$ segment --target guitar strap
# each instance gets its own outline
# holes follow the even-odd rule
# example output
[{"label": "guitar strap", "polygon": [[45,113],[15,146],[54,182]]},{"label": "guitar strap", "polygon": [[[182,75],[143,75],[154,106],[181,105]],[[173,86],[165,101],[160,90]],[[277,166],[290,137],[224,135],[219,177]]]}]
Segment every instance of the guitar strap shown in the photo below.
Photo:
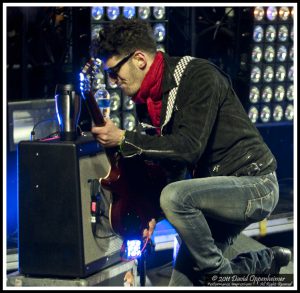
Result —
[{"label": "guitar strap", "polygon": [[169,121],[173,112],[173,110],[175,103],[176,98],[178,89],[181,79],[182,76],[186,68],[190,61],[194,59],[194,57],[189,56],[185,56],[181,58],[177,64],[173,75],[177,86],[172,89],[169,94],[168,98],[166,114],[164,122],[162,125],[161,130],[161,134],[163,128]]}]

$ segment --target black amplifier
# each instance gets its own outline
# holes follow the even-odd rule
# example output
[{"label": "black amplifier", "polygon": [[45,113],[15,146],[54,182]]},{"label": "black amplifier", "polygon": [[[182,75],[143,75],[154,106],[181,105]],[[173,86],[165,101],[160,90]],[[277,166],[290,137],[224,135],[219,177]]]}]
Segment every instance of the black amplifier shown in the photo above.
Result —
[{"label": "black amplifier", "polygon": [[21,141],[18,146],[18,185],[19,241],[19,270],[21,274],[30,275],[76,277],[84,277],[120,261],[120,249],[123,241],[111,231],[109,220],[109,207],[111,196],[108,192],[101,192],[100,202],[102,209],[102,214],[98,217],[96,223],[92,221],[91,210],[92,199],[91,188],[91,181],[106,176],[109,171],[110,165],[102,148],[91,136],[79,136],[76,141],[62,141],[55,139],[44,141]]}]

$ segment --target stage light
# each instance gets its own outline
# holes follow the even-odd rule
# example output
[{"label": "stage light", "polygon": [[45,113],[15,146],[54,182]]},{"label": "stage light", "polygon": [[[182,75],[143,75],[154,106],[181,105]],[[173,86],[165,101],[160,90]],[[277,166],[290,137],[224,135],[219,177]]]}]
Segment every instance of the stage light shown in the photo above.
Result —
[{"label": "stage light", "polygon": [[134,18],[136,13],[135,7],[133,6],[127,6],[123,8],[123,16],[128,19]]},{"label": "stage light", "polygon": [[254,83],[258,83],[260,81],[261,77],[261,70],[258,66],[254,66],[252,69],[251,74],[251,81]]},{"label": "stage light", "polygon": [[251,103],[257,103],[259,101],[260,97],[260,93],[259,89],[255,86],[252,86],[250,90],[249,99]]},{"label": "stage light", "polygon": [[262,91],[262,93],[261,97],[263,102],[267,103],[271,101],[272,100],[273,92],[271,87],[269,86],[265,86]]},{"label": "stage light", "polygon": [[284,66],[283,65],[279,65],[281,66],[278,66],[276,72],[275,77],[276,75],[276,80],[279,82],[283,82],[285,80],[286,76],[286,70]]},{"label": "stage light", "polygon": [[136,119],[133,113],[129,112],[123,112],[123,125],[122,125],[124,130],[128,130],[131,131],[135,128],[136,124]]},{"label": "stage light", "polygon": [[294,86],[292,85],[290,85],[287,90],[287,92],[286,96],[288,101],[293,101],[294,99]]},{"label": "stage light", "polygon": [[259,113],[257,106],[251,106],[249,110],[248,115],[250,119],[253,122],[251,123],[256,123],[258,121]]},{"label": "stage light", "polygon": [[166,52],[165,49],[164,45],[162,44],[158,44],[157,47],[157,51]]},{"label": "stage light", "polygon": [[110,118],[117,127],[121,128],[121,119],[119,115],[119,114],[118,114],[115,113],[111,114]]},{"label": "stage light", "polygon": [[288,40],[289,33],[288,29],[286,25],[281,25],[280,27],[279,25],[278,35],[278,39],[280,42],[284,42]]},{"label": "stage light", "polygon": [[[250,60],[249,73],[250,81],[247,108],[248,106],[248,115],[253,123],[261,123],[293,121],[293,104],[286,105],[289,101],[293,101],[294,97],[294,89],[293,85],[294,77],[294,68],[293,63],[294,57],[293,34],[293,24],[292,11],[291,7],[277,7],[273,6],[267,7],[258,6],[253,9],[253,16],[252,35],[250,47]],[[249,32],[250,37],[252,32]]]},{"label": "stage light", "polygon": [[[288,54],[287,47],[283,45],[280,45],[277,50],[277,61],[282,62],[286,61],[287,55]],[[275,49],[274,52],[275,54]]]},{"label": "stage light", "polygon": [[268,20],[272,21],[276,20],[278,12],[277,14],[277,8],[272,6],[268,7],[267,10],[266,15]]},{"label": "stage light", "polygon": [[274,26],[275,25],[269,25],[266,29],[265,38],[267,42],[274,42],[276,38],[276,30]]},{"label": "stage light", "polygon": [[97,25],[91,25],[91,38],[92,40],[98,37],[99,35],[100,30],[104,29],[103,28],[103,26],[99,24],[95,24]]},{"label": "stage light", "polygon": [[285,96],[285,88],[281,85],[280,85],[275,88],[274,97],[276,102],[282,102]]},{"label": "stage light", "polygon": [[111,111],[115,111],[120,110],[121,102],[121,98],[120,94],[114,91],[115,92],[110,92],[111,102],[111,106],[110,104],[111,110]]},{"label": "stage light", "polygon": [[166,36],[166,32],[165,25],[161,23],[157,23],[159,24],[155,24],[153,28],[154,35],[156,42],[163,42]]},{"label": "stage light", "polygon": [[256,7],[254,10],[254,17],[257,21],[261,21],[264,17],[265,14],[264,9],[263,7]]},{"label": "stage light", "polygon": [[291,66],[288,71],[288,78],[290,81],[294,81],[294,68],[295,67]]},{"label": "stage light", "polygon": [[98,21],[102,19],[104,14],[104,7],[102,6],[94,6],[96,7],[92,7],[91,14],[92,19],[96,21]]},{"label": "stage light", "polygon": [[264,30],[263,30],[262,26],[259,25],[255,27],[253,33],[253,40],[256,42],[261,42],[263,38],[264,34]]},{"label": "stage light", "polygon": [[284,21],[288,20],[290,13],[290,11],[288,7],[280,7],[279,12],[279,18]]},{"label": "stage light", "polygon": [[255,46],[253,49],[251,56],[252,54],[252,61],[255,63],[257,63],[261,61],[262,55],[262,48],[259,46]]},{"label": "stage light", "polygon": [[274,47],[269,45],[268,47],[267,45],[264,55],[264,60],[267,62],[273,62],[275,57],[275,51]]},{"label": "stage light", "polygon": [[132,110],[134,109],[134,105],[135,105],[131,98],[132,97],[127,96],[124,96],[123,101],[123,110],[128,111],[128,110]]},{"label": "stage light", "polygon": [[274,77],[274,69],[270,66],[266,66],[263,73],[263,80],[268,83],[272,81]]},{"label": "stage light", "polygon": [[149,19],[150,15],[151,12],[150,7],[144,6],[146,7],[139,7],[138,10],[138,17],[141,19],[145,20]]},{"label": "stage light", "polygon": [[266,105],[267,106],[263,106],[261,111],[260,116],[261,121],[265,123],[270,121],[271,115],[271,111],[270,107]]},{"label": "stage light", "polygon": [[154,7],[153,10],[153,15],[155,19],[159,20],[164,19],[165,15],[165,7]]},{"label": "stage light", "polygon": [[120,10],[119,7],[115,6],[111,6],[113,7],[107,7],[107,9],[106,14],[108,19],[110,20],[114,20],[118,18],[120,14]]},{"label": "stage light", "polygon": [[141,256],[141,246],[142,242],[139,240],[127,240],[126,243],[126,249],[127,253],[126,254],[127,258],[133,258]]},{"label": "stage light", "polygon": [[289,104],[286,108],[285,113],[285,117],[287,120],[292,121],[294,117],[294,106],[291,104]]},{"label": "stage light", "polygon": [[276,105],[273,110],[273,120],[277,122],[282,121],[283,115],[284,115],[282,106],[280,105]]},{"label": "stage light", "polygon": [[98,89],[102,86],[101,85],[105,84],[104,76],[102,72],[100,72],[96,74],[95,73],[95,77],[92,82],[93,89],[97,90]]}]

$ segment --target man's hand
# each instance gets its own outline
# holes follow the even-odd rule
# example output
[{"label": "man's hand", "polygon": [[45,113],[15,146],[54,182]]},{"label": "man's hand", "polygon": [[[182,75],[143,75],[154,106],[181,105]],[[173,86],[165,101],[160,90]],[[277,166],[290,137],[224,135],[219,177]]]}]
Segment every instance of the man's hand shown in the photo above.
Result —
[{"label": "man's hand", "polygon": [[105,118],[105,125],[100,127],[96,126],[92,127],[91,131],[95,138],[100,142],[103,147],[113,147],[119,145],[124,135],[125,131],[118,128],[113,122],[113,121],[108,118]]},{"label": "man's hand", "polygon": [[148,223],[148,229],[144,229],[143,233],[143,237],[146,238],[150,238],[152,235],[154,231],[156,225],[156,221],[157,220],[153,219]]}]

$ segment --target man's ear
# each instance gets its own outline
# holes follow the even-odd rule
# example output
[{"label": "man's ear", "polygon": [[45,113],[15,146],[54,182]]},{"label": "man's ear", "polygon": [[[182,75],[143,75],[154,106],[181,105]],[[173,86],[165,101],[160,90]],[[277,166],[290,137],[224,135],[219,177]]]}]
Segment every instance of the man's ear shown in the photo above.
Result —
[{"label": "man's ear", "polygon": [[139,68],[139,69],[143,69],[147,67],[147,56],[141,51],[136,51],[134,58],[136,61],[136,63]]}]

